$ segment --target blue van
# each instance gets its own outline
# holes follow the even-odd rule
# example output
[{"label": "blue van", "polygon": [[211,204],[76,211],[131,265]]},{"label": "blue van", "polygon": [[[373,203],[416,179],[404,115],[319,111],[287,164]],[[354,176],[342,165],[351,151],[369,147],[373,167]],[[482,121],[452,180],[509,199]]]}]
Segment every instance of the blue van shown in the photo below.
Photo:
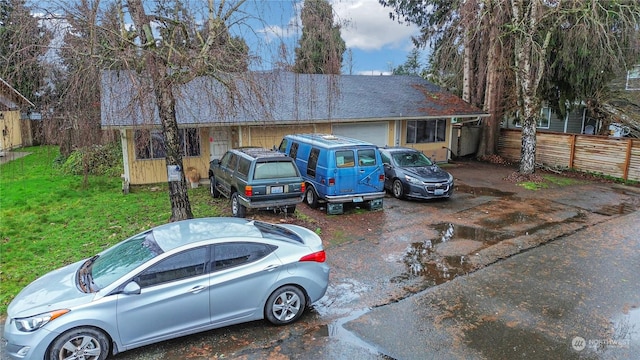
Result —
[{"label": "blue van", "polygon": [[346,137],[326,134],[298,134],[294,135],[285,135],[279,147],[279,151],[294,159],[306,184],[304,200],[311,208],[317,208],[320,203],[327,203],[327,214],[340,214],[344,212],[344,203],[364,203],[371,210],[382,209],[385,194],[384,187],[384,169],[380,154],[376,145],[363,141]]}]

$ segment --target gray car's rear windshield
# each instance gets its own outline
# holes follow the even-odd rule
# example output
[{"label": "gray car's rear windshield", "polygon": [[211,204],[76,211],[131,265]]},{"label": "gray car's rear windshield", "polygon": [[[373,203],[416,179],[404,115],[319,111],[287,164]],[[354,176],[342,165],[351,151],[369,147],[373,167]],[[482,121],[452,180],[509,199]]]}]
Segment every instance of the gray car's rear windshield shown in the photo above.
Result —
[{"label": "gray car's rear windshield", "polygon": [[290,161],[280,161],[276,162],[270,162],[256,163],[254,174],[254,180],[270,179],[287,178],[300,176],[299,175],[294,163]]}]

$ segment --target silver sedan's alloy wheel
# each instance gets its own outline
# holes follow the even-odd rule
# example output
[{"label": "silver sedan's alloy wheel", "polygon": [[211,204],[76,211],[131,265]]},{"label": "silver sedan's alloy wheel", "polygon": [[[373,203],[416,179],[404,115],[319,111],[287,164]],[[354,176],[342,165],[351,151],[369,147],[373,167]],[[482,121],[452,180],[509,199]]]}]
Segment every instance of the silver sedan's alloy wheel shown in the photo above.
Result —
[{"label": "silver sedan's alloy wheel", "polygon": [[402,182],[398,179],[395,179],[392,186],[392,190],[394,197],[401,199],[404,195],[404,191]]},{"label": "silver sedan's alloy wheel", "polygon": [[106,336],[100,331],[90,328],[79,328],[67,331],[61,336],[55,340],[50,349],[48,356],[48,360],[103,360],[107,358],[109,351],[109,342]]},{"label": "silver sedan's alloy wheel", "polygon": [[306,299],[302,291],[298,288],[294,286],[285,286],[276,290],[269,298],[266,305],[265,313],[267,320],[276,325],[283,325],[293,322],[299,318],[305,310],[306,304]]}]

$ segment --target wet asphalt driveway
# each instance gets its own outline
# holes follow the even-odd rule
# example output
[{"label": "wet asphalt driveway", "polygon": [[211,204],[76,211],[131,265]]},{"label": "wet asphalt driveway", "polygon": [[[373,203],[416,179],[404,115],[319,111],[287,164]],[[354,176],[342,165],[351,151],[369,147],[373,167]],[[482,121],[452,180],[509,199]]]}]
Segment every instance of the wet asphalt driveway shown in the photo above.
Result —
[{"label": "wet asphalt driveway", "polygon": [[456,192],[449,201],[404,201],[386,197],[383,212],[354,211],[344,215],[330,216],[301,206],[299,210],[307,217],[319,219],[315,225],[321,229],[331,268],[331,284],[326,296],[296,324],[284,327],[274,327],[260,321],[173,340],[119,354],[116,359],[399,359],[633,359],[640,353],[640,214],[640,188],[603,183],[583,182],[532,191],[503,180],[514,168],[470,162],[447,168],[456,178]]}]

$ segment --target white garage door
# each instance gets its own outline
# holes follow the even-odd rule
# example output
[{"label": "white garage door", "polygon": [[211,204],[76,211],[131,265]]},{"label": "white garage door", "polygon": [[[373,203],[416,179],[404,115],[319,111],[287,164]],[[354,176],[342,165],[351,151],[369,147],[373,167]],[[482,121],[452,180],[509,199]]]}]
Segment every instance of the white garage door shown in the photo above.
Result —
[{"label": "white garage door", "polygon": [[337,124],[332,124],[332,134],[349,137],[369,142],[379,146],[383,146],[388,145],[388,126],[387,122],[365,122],[361,123]]}]

